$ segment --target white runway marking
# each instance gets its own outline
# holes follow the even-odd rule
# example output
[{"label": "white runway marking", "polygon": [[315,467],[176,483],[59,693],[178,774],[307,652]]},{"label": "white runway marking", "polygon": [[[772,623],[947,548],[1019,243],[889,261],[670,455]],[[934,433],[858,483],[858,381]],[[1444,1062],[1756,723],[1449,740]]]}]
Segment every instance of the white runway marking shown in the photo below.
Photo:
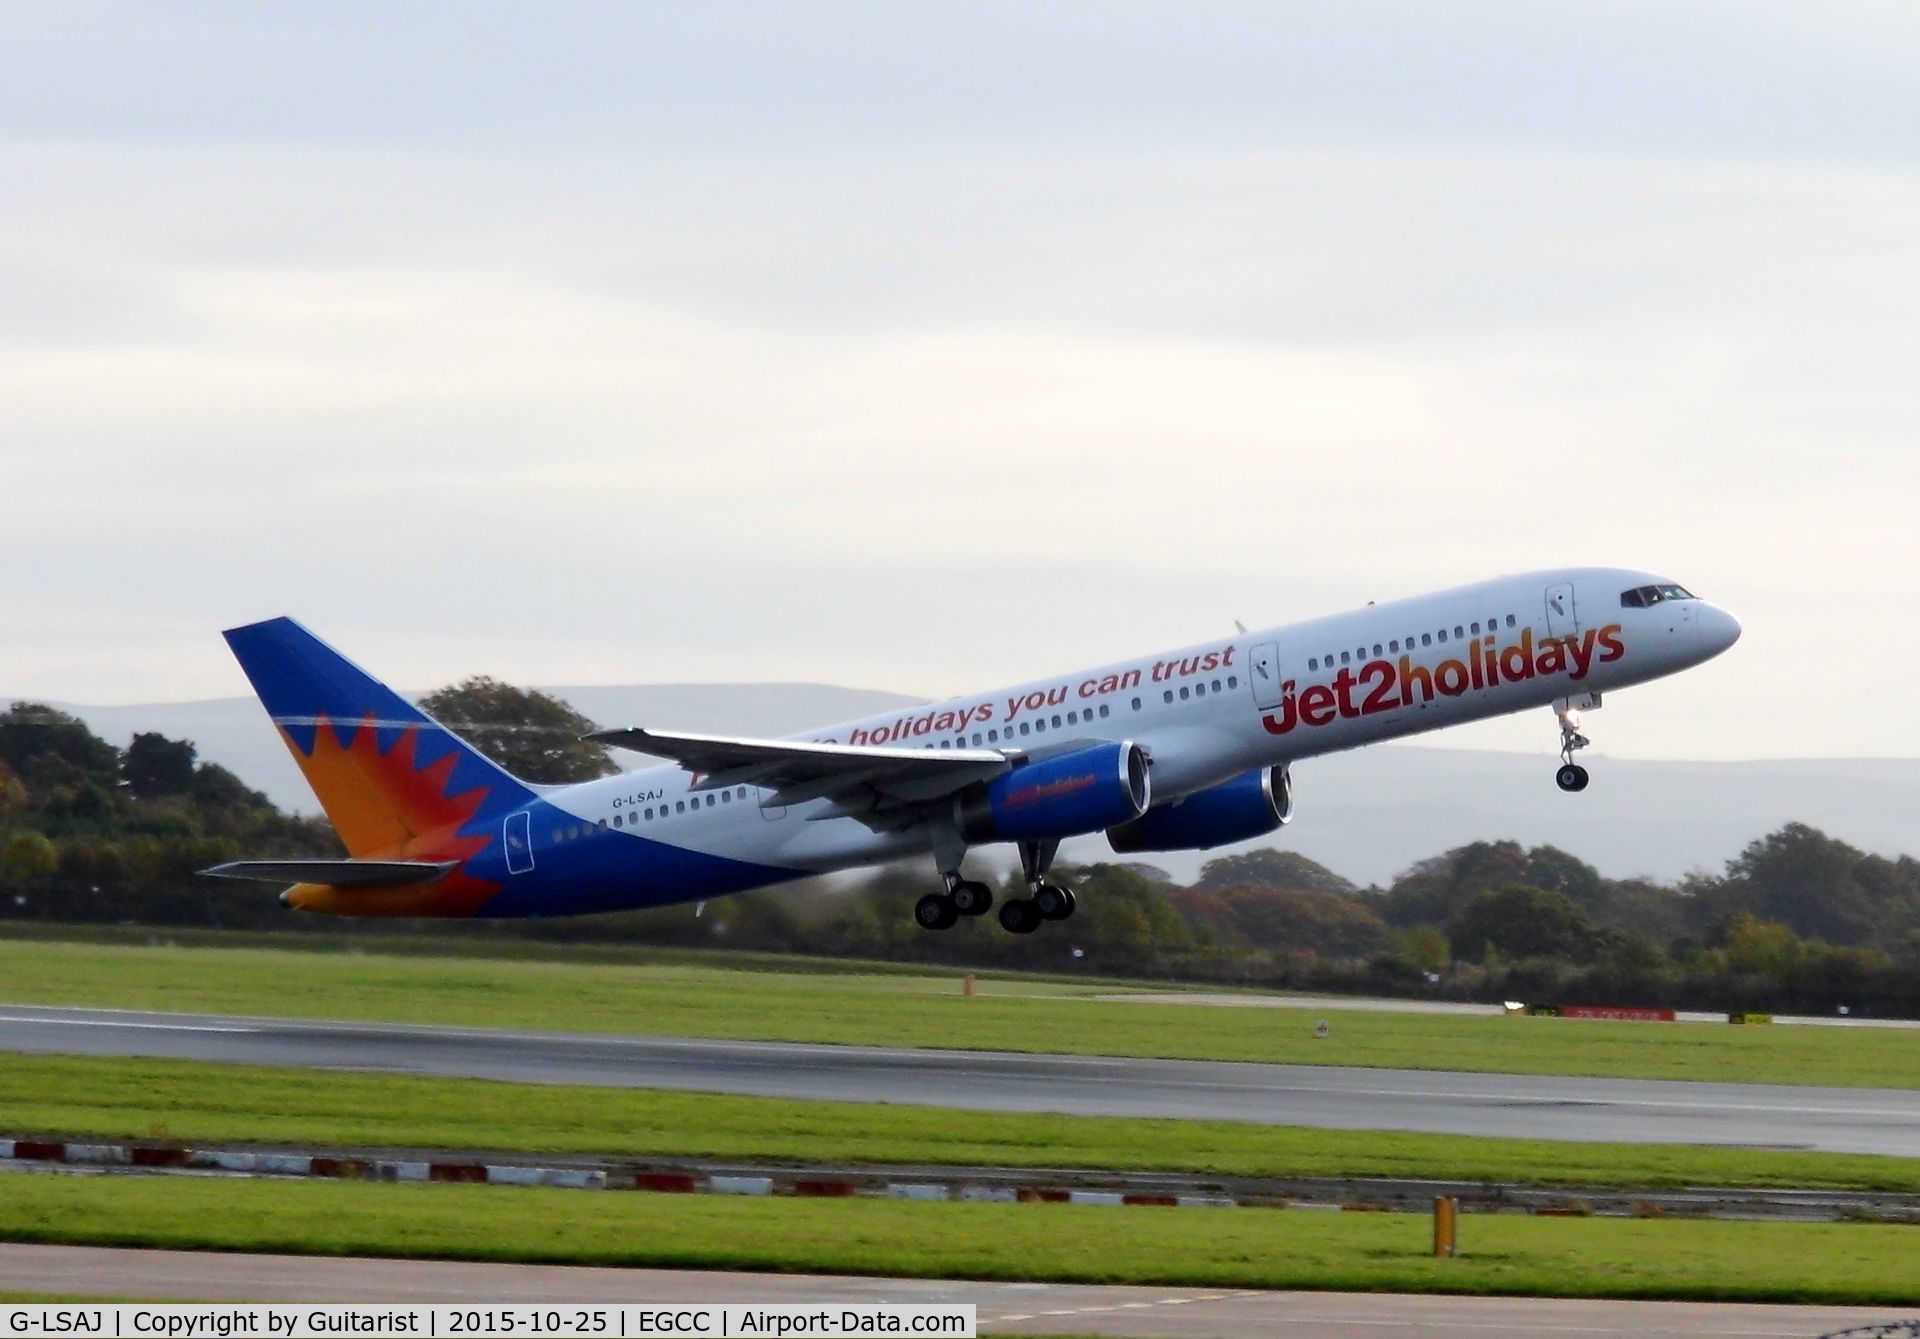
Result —
[{"label": "white runway marking", "polygon": [[107,1019],[54,1018],[6,1015],[0,1015],[0,1023],[17,1023],[67,1027],[95,1027],[119,1029],[138,1029],[173,1032],[225,1033],[245,1034],[258,1033],[261,1029],[252,1027],[199,1024],[140,1022]]}]

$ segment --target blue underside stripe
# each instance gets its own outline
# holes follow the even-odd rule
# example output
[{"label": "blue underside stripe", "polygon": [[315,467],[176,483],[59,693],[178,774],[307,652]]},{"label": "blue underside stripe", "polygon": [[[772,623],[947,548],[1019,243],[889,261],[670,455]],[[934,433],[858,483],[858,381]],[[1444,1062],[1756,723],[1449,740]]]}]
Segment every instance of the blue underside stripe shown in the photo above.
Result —
[{"label": "blue underside stripe", "polygon": [[475,914],[495,918],[564,915],[636,909],[695,901],[806,877],[814,871],[772,866],[699,852],[619,830],[593,827],[586,836],[557,841],[555,834],[585,822],[545,801],[530,805],[534,869],[522,875],[507,872],[502,845],[498,840],[468,863],[468,873],[501,884],[503,889]]}]

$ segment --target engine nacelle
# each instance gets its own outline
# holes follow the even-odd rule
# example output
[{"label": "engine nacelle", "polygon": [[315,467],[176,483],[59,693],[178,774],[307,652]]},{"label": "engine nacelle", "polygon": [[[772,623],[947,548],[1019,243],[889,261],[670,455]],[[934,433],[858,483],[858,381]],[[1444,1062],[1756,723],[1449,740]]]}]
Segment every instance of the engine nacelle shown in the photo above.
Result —
[{"label": "engine nacelle", "polygon": [[1086,748],[1032,762],[1008,772],[956,802],[956,814],[963,837],[970,842],[1002,840],[1044,841],[1097,832],[1146,814],[1152,801],[1146,754],[1136,743],[1122,742]]},{"label": "engine nacelle", "polygon": [[1293,803],[1289,769],[1285,766],[1258,768],[1220,784],[1165,805],[1153,808],[1135,820],[1113,828],[1106,834],[1113,851],[1123,854],[1208,848],[1257,837],[1274,831],[1292,819]]}]

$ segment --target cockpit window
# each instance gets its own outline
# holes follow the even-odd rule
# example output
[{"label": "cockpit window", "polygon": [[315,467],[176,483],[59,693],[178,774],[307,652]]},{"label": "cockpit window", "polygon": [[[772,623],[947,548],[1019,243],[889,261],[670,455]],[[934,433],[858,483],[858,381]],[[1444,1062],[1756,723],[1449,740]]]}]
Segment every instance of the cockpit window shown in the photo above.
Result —
[{"label": "cockpit window", "polygon": [[1684,588],[1675,584],[1660,584],[1631,589],[1621,594],[1622,607],[1642,608],[1649,607],[1668,600],[1683,600],[1697,598]]}]

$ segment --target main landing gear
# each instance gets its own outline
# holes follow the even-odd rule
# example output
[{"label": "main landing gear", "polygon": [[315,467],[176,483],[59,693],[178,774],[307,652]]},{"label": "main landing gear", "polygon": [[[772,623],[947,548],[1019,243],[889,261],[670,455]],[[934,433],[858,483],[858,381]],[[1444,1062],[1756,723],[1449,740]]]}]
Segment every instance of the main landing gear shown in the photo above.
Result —
[{"label": "main landing gear", "polygon": [[[1051,864],[1058,843],[1021,843],[1019,848],[1030,897],[1009,899],[1000,905],[998,918],[1003,929],[1015,934],[1031,934],[1044,921],[1061,921],[1073,916],[1077,902],[1071,889],[1046,881],[1044,875]],[[961,878],[957,870],[945,873],[946,892],[925,895],[915,904],[915,921],[923,928],[936,931],[951,928],[963,916],[982,916],[994,906],[993,894],[986,884]]]},{"label": "main landing gear", "polygon": [[946,875],[946,892],[925,895],[915,905],[915,920],[923,928],[937,931],[951,928],[961,916],[981,916],[991,909],[994,900],[992,890],[984,883],[963,879],[955,872]]},{"label": "main landing gear", "polygon": [[1057,850],[1057,842],[1021,842],[1019,846],[1023,872],[1031,894],[1029,898],[1010,899],[1002,905],[999,916],[1002,927],[1012,934],[1030,934],[1044,921],[1062,921],[1072,916],[1076,908],[1076,899],[1071,889],[1045,881],[1045,875]]},{"label": "main landing gear", "polygon": [[1561,728],[1561,765],[1555,775],[1556,784],[1562,791],[1572,793],[1583,791],[1589,784],[1588,770],[1573,761],[1575,751],[1587,747],[1591,741],[1577,729],[1581,722],[1580,712],[1568,703],[1555,709]]}]

